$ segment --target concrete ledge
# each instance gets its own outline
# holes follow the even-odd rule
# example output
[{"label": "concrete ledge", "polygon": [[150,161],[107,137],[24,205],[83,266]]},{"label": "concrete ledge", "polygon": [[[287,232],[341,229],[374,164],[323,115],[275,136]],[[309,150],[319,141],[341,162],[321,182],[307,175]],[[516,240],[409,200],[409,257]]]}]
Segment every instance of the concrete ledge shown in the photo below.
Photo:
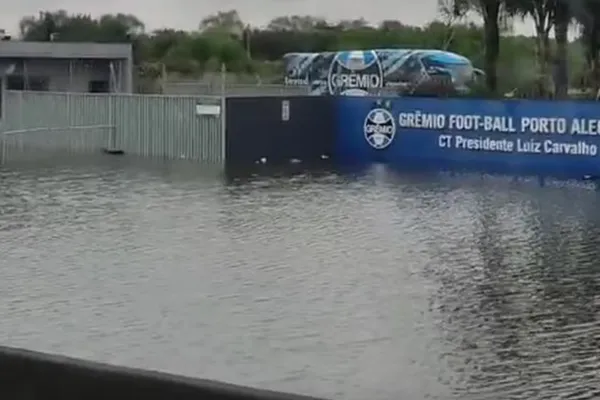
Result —
[{"label": "concrete ledge", "polygon": [[14,400],[93,400],[132,399],[155,400],[186,400],[190,399],[223,400],[323,400],[310,397],[249,388],[210,380],[197,379],[152,371],[116,366],[26,350],[0,346],[0,398]]},{"label": "concrete ledge", "polygon": [[0,41],[0,58],[41,58],[64,59],[102,59],[113,60],[124,59],[129,60],[132,56],[132,45],[128,43],[89,43],[83,42],[79,43],[57,42],[34,42],[18,41]]}]

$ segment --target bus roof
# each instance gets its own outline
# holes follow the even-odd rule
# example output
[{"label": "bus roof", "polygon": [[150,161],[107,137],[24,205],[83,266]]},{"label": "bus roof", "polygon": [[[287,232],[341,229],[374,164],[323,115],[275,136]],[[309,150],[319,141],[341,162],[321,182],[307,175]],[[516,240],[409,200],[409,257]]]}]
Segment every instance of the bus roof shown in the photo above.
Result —
[{"label": "bus roof", "polygon": [[326,51],[324,52],[293,52],[284,54],[283,58],[286,58],[294,56],[317,56],[321,54],[329,54],[341,52],[358,51],[370,51],[390,53],[397,53],[420,52],[424,53],[429,57],[436,61],[446,64],[469,64],[471,63],[469,59],[461,55],[448,51],[436,49],[421,49],[399,48],[383,48],[379,49],[359,50]]}]

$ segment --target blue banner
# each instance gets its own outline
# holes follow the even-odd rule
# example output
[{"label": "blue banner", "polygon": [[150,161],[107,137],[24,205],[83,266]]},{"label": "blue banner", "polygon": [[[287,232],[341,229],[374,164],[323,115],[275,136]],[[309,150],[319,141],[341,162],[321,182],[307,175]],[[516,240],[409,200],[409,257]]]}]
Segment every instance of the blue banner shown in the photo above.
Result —
[{"label": "blue banner", "polygon": [[418,167],[438,166],[476,168],[488,166],[504,170],[528,171],[541,173],[582,174],[600,174],[600,104],[592,102],[509,100],[448,99],[434,98],[401,98],[379,99],[368,97],[338,97],[336,158],[343,161],[362,162],[381,162]]}]

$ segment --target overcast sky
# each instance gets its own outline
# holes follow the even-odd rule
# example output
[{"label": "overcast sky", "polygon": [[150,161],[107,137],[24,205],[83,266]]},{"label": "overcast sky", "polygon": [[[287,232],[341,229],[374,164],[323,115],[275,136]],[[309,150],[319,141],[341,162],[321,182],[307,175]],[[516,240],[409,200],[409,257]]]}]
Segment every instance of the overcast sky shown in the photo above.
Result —
[{"label": "overcast sky", "polygon": [[[254,25],[264,25],[274,17],[284,15],[312,15],[324,17],[330,20],[353,19],[363,17],[370,22],[375,23],[384,19],[396,19],[406,24],[421,25],[433,20],[437,14],[437,0],[369,0],[365,1],[349,0],[11,0],[4,0],[5,5],[0,13],[0,26],[13,34],[18,34],[18,22],[24,15],[35,15],[42,10],[51,10],[64,9],[70,12],[87,13],[97,16],[106,13],[115,13],[119,12],[135,14],[144,21],[148,30],[164,27],[169,27],[188,30],[197,28],[199,21],[204,17],[221,10],[237,9],[244,21]],[[528,34],[532,31],[530,22],[515,23],[515,31]]]}]

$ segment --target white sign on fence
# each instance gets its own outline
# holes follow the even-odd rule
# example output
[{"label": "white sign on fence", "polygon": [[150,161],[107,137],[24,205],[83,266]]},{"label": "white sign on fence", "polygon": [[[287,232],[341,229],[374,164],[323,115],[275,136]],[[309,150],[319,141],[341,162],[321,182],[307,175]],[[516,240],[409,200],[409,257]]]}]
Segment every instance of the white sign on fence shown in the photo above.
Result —
[{"label": "white sign on fence", "polygon": [[218,105],[196,104],[196,115],[201,116],[216,116],[220,115],[221,111],[221,107]]}]

